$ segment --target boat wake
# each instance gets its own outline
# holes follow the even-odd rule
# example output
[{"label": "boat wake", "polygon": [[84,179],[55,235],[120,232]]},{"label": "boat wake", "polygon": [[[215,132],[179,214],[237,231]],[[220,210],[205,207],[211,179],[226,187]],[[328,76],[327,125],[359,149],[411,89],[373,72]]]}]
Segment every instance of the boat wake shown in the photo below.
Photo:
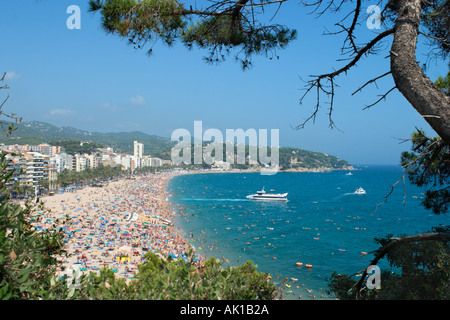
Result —
[{"label": "boat wake", "polygon": [[224,201],[229,202],[233,201],[240,202],[247,202],[251,200],[247,199],[225,199],[203,198],[181,198],[178,200],[187,201]]}]

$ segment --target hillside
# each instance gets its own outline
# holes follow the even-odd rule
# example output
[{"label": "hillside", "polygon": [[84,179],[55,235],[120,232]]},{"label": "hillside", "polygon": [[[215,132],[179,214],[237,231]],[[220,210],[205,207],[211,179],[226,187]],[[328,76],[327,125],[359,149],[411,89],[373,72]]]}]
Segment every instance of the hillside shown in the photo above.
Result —
[{"label": "hillside", "polygon": [[303,150],[295,148],[280,148],[279,155],[279,159],[280,165],[282,170],[299,171],[310,170],[315,169],[319,170],[324,169],[334,169],[353,170],[354,168],[345,160],[340,159],[332,155],[324,153]]},{"label": "hillside", "polygon": [[[17,129],[8,138],[2,131],[0,135],[0,143],[9,144],[18,144],[22,145],[27,144],[36,145],[53,141],[70,140],[89,141],[108,146],[113,147],[115,151],[129,154],[133,154],[133,142],[136,140],[144,144],[144,155],[149,155],[163,159],[170,160],[171,152],[171,148],[176,144],[168,138],[150,135],[138,131],[130,132],[106,133],[90,132],[71,127],[58,127],[47,123],[36,121],[31,121],[16,124]],[[349,163],[334,156],[323,153],[303,150],[295,148],[280,147],[279,152],[280,169],[284,170],[297,171],[312,171],[336,169],[353,169]]]},{"label": "hillside", "polygon": [[71,140],[90,141],[113,147],[115,151],[129,154],[133,154],[133,142],[136,140],[144,144],[144,155],[150,155],[166,159],[170,159],[170,150],[174,144],[170,139],[153,135],[149,135],[138,131],[132,132],[106,133],[90,132],[71,127],[58,127],[47,123],[36,121],[32,121],[16,124],[17,130],[13,131],[12,135],[8,137],[2,132],[0,135],[0,143],[9,144],[34,144],[49,143],[50,141]]}]

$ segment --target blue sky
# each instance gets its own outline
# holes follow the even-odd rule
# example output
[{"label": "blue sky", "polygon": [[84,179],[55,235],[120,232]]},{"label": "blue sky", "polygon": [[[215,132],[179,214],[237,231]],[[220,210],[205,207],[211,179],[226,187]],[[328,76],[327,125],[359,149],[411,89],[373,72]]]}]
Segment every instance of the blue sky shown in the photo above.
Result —
[{"label": "blue sky", "polygon": [[[317,18],[295,1],[290,1],[282,6],[274,21],[298,30],[298,39],[284,50],[278,50],[279,59],[270,60],[264,57],[254,57],[254,68],[244,72],[232,58],[218,65],[208,65],[201,59],[208,53],[195,49],[188,51],[180,42],[169,48],[158,42],[153,46],[153,55],[148,57],[143,50],[135,50],[119,37],[105,34],[100,28],[100,15],[87,13],[87,0],[1,0],[0,5],[0,73],[7,72],[10,98],[4,108],[4,112],[13,112],[23,117],[24,121],[38,120],[61,126],[71,126],[90,131],[107,132],[138,131],[169,137],[176,128],[185,128],[193,134],[194,121],[201,120],[204,128],[217,128],[225,134],[225,129],[279,129],[280,145],[333,154],[354,164],[398,164],[401,152],[410,148],[410,143],[400,144],[400,139],[407,139],[417,126],[432,136],[434,132],[398,91],[391,93],[386,100],[367,110],[362,110],[393,86],[393,78],[387,77],[356,95],[350,95],[364,82],[389,70],[389,61],[385,50],[378,56],[363,60],[345,76],[338,77],[335,101],[334,121],[339,129],[329,129],[326,104],[320,111],[315,123],[309,123],[303,131],[292,129],[310,115],[315,102],[315,94],[310,94],[300,106],[299,101],[304,83],[299,78],[308,79],[308,75],[325,73],[342,66],[343,62],[338,62],[343,36],[322,36],[326,28],[333,31],[334,17],[329,15]],[[65,23],[70,16],[65,10],[73,3],[81,8],[81,30],[69,30]],[[426,72],[432,81],[447,72],[447,64],[443,62],[430,62]],[[384,29],[371,30],[361,25],[358,33],[365,41]],[[427,47],[418,47],[418,59],[425,62]],[[364,9],[373,3],[366,2]]]}]

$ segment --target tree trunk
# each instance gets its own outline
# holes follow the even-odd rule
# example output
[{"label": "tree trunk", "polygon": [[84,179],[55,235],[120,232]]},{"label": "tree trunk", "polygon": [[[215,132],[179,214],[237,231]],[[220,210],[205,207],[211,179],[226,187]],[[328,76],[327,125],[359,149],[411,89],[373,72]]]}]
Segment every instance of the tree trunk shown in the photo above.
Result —
[{"label": "tree trunk", "polygon": [[421,4],[421,0],[396,0],[396,6],[398,11],[398,15],[395,26],[394,38],[391,50],[391,71],[397,88],[446,143],[450,145],[450,98],[431,81],[423,72],[417,63],[415,54],[418,34],[418,27],[420,23]]}]

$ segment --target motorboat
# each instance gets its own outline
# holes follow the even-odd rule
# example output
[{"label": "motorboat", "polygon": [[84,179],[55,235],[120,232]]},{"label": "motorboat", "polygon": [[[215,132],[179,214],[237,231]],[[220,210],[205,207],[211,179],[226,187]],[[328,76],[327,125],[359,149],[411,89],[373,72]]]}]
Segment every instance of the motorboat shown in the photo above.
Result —
[{"label": "motorboat", "polygon": [[284,202],[288,200],[287,197],[288,193],[279,194],[271,193],[266,193],[264,190],[264,186],[263,189],[261,191],[257,191],[256,194],[254,194],[246,196],[246,198],[253,200],[257,200],[274,201],[284,201]]},{"label": "motorboat", "polygon": [[366,191],[361,187],[355,190],[357,191],[353,192],[356,194],[366,194]]}]

